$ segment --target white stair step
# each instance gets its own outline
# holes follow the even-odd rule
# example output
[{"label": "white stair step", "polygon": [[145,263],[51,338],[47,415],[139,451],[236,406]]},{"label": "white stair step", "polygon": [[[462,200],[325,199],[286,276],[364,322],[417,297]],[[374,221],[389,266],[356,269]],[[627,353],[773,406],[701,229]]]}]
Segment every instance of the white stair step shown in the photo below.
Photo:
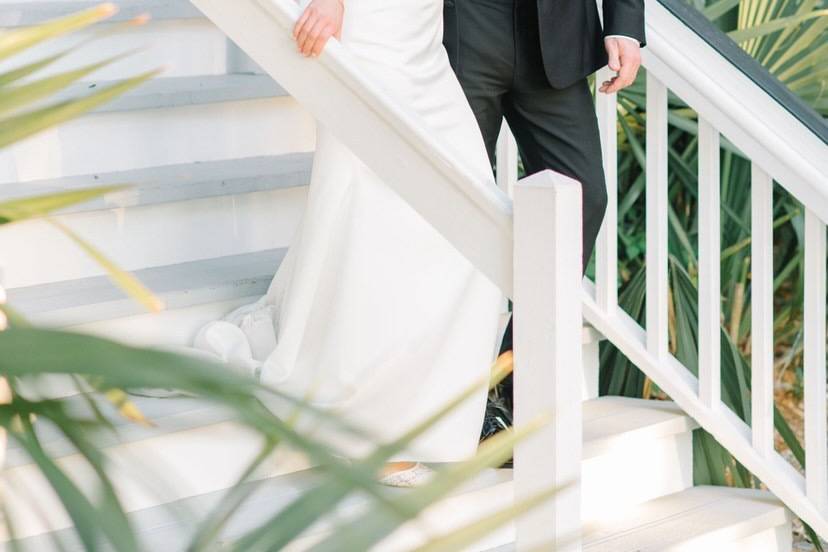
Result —
[{"label": "white stair step", "polygon": [[[143,549],[173,552],[184,550],[200,519],[220,504],[225,495],[225,491],[218,491],[181,500],[174,503],[138,511],[129,515],[130,521],[139,536]],[[230,542],[252,529],[264,523],[320,480],[318,472],[312,469],[307,469],[256,483],[257,488],[239,510],[220,537],[221,543]],[[473,501],[482,494],[507,484],[511,479],[511,470],[492,470],[483,471],[478,477],[449,494],[449,501]],[[84,551],[83,547],[72,528],[17,541],[23,552],[47,552],[55,550],[53,539],[57,539],[66,552]],[[345,519],[359,509],[364,508],[368,501],[364,496],[352,495],[343,500],[334,513],[318,523],[300,540],[315,540],[325,535],[338,520]],[[387,488],[386,493],[391,496],[402,494],[407,490]]]},{"label": "white stair step", "polygon": [[[209,494],[230,486],[258,450],[260,439],[227,420],[216,422],[200,411],[204,407],[195,401],[184,407],[154,407],[150,398],[141,402],[148,411],[158,410],[157,428],[140,431],[120,423],[115,443],[105,446],[117,466],[131,466],[119,470],[116,480],[124,504],[128,511],[135,511],[186,498]],[[584,402],[585,445],[584,476],[585,507],[600,510],[605,501],[623,508],[687,488],[691,483],[690,437],[694,424],[673,406],[634,399],[604,397]],[[20,452],[12,452],[9,459],[14,465],[4,471],[4,477],[10,490],[6,508],[16,516],[20,538],[70,527],[69,520],[61,514],[57,504],[33,465],[20,463]],[[59,457],[58,463],[83,480],[84,467],[79,457],[53,432],[46,430],[43,435],[47,450]],[[164,476],[162,490],[146,491],[132,477],[142,469],[155,470]],[[272,477],[286,473],[285,462],[270,464],[258,477]],[[21,489],[37,493],[37,505],[27,504],[19,493]],[[211,424],[185,429],[188,423],[203,415]],[[511,485],[500,476],[496,484]],[[498,491],[495,496],[508,498],[507,494]],[[197,414],[188,414],[188,408],[199,410]],[[634,456],[639,461],[636,466],[629,462]],[[48,512],[45,519],[36,510]],[[303,465],[292,460],[294,467]],[[669,448],[673,454],[663,454]],[[602,427],[611,422],[612,428]],[[489,499],[486,504],[497,503]],[[173,402],[179,399],[162,399]]]},{"label": "white stair step", "polygon": [[[161,77],[148,81],[96,109],[91,113],[123,112],[141,110],[169,108],[225,102],[281,97],[287,96],[287,92],[268,75],[244,74],[205,75],[170,77]],[[74,84],[54,96],[50,101],[59,101],[81,96],[111,85],[118,81],[93,80]]]},{"label": "white stair step", "polygon": [[[315,147],[315,121],[268,76],[250,73],[236,74],[162,77],[147,82],[94,112],[24,140],[0,152],[0,182],[22,182],[168,165],[313,151]],[[109,81],[96,80],[89,83],[76,84],[64,97],[79,96],[84,89],[107,86]]]},{"label": "white stair step", "polygon": [[[102,336],[136,346],[179,346],[191,344],[198,329],[208,322],[219,319],[237,306],[251,302],[264,294],[286,251],[282,248],[174,264],[140,270],[135,273],[165,304],[166,309],[159,313],[149,313],[113,285],[107,276],[99,276],[8,290],[10,304],[19,310],[28,320],[41,326],[65,328],[74,331]],[[76,395],[79,390],[72,379],[62,375],[49,375],[27,383],[25,387],[31,393],[54,398]]]},{"label": "white stair step", "polygon": [[[787,552],[791,550],[791,516],[785,506],[770,493],[758,490],[702,486],[658,498],[633,508],[618,512],[613,516],[585,528],[583,551],[588,552],[711,552],[716,551],[739,552]],[[488,550],[488,552],[511,552],[516,549],[512,543]]]},{"label": "white stair step", "polygon": [[[114,431],[106,430],[90,435],[90,441],[98,448],[102,449],[116,445],[148,439],[162,435],[232,420],[230,412],[204,400],[190,397],[160,398],[137,396],[130,396],[130,399],[145,417],[153,421],[153,427],[134,423],[119,415],[112,403],[96,395],[81,396],[77,395],[62,400],[64,406],[71,415],[79,418],[93,420],[94,415],[89,404],[90,399],[112,424]],[[58,458],[70,455],[76,452],[71,443],[53,426],[46,422],[37,424],[38,436],[45,452],[52,458]],[[12,440],[8,444],[3,468],[8,469],[26,464],[31,462],[25,452],[16,441]]]},{"label": "white stair step", "polygon": [[[234,58],[237,54],[231,41],[186,0],[126,0],[116,2],[121,10],[112,17],[94,26],[45,42],[18,54],[11,61],[12,65],[27,63],[55,54],[89,39],[95,39],[37,74],[42,76],[72,69],[117,55],[129,52],[133,54],[99,70],[92,78],[99,79],[120,79],[154,68],[165,67],[167,76],[176,76],[230,73],[237,69]],[[101,2],[88,0],[40,1],[20,2],[0,1],[0,27],[11,28],[30,25],[85,9]],[[150,20],[142,25],[124,25],[125,21],[141,14],[149,14]]]},{"label": "white stair step", "polygon": [[[269,190],[233,195],[220,195],[153,205],[82,212],[57,216],[58,220],[101,251],[122,269],[135,272],[148,267],[158,267],[286,247],[291,243],[306,204],[307,186],[285,187],[275,186]],[[0,266],[6,288],[21,288],[58,282],[79,280],[105,275],[105,270],[60,231],[47,221],[33,220],[5,227],[0,234]]]},{"label": "white stair step", "polygon": [[[276,249],[137,270],[134,274],[163,301],[167,309],[180,309],[192,306],[264,294],[285,253],[286,249]],[[145,312],[141,306],[113,285],[107,276],[94,277],[7,290],[9,303],[19,310],[29,321],[38,325],[64,327],[131,316]]]},{"label": "white stair step", "polygon": [[[18,0],[0,1],[0,27],[16,27],[33,25],[52,19],[72,14],[101,4],[100,0],[30,0],[24,3]],[[203,18],[202,13],[187,0],[115,0],[120,11],[108,20],[112,22],[128,20],[145,13],[150,14],[154,20],[183,19],[192,19]]]},{"label": "white stair step", "polygon": [[108,194],[100,198],[64,209],[61,214],[75,213],[177,202],[213,197],[229,196],[302,186],[309,184],[313,153],[297,153],[269,156],[189,163],[25,182],[0,184],[0,200],[30,197],[36,195],[83,190],[94,186],[127,185],[128,189]]}]

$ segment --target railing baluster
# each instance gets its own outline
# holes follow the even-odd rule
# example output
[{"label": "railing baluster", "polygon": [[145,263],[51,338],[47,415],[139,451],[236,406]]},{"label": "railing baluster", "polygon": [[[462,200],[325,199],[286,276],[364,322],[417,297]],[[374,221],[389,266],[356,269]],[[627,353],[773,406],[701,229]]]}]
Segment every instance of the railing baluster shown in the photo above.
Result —
[{"label": "railing baluster", "polygon": [[752,381],[751,392],[751,422],[754,448],[761,454],[767,456],[774,450],[773,401],[773,364],[774,360],[773,339],[773,180],[756,163],[752,163],[752,180],[751,297],[751,322],[752,326],[751,361]]},{"label": "railing baluster", "polygon": [[699,199],[699,234],[698,239],[699,261],[699,392],[701,400],[708,407],[717,408],[720,403],[721,391],[720,365],[721,361],[721,297],[720,268],[721,264],[720,209],[720,134],[706,119],[699,117],[698,151],[699,163],[698,191]]},{"label": "railing baluster", "polygon": [[650,353],[659,358],[664,358],[668,352],[668,168],[668,123],[667,88],[653,74],[648,74],[646,82],[646,107],[647,111],[646,130],[646,284],[647,291],[646,312],[647,347]]},{"label": "railing baluster", "polygon": [[826,334],[826,225],[809,209],[805,211],[805,257],[804,270],[805,274],[804,317],[804,398],[805,418],[806,482],[807,495],[822,515],[828,515],[828,429],[826,425]]},{"label": "railing baluster", "polygon": [[[596,91],[596,112],[602,144],[604,170],[607,189],[607,210],[596,245],[596,299],[599,306],[606,312],[614,312],[618,301],[618,262],[617,243],[618,239],[617,186],[617,94],[604,94]],[[595,81],[596,88],[604,81],[610,78],[610,70],[604,67],[597,75]]]},{"label": "railing baluster", "polygon": [[514,186],[517,181],[518,175],[518,151],[515,139],[506,121],[504,119],[496,146],[497,183],[500,188],[512,198],[514,191]]},{"label": "railing baluster", "polygon": [[520,517],[516,522],[518,550],[554,549],[562,552],[580,550],[581,497],[580,488],[582,433],[581,371],[582,361],[581,240],[573,240],[568,237],[580,232],[582,221],[581,185],[562,175],[546,171],[522,180],[516,185],[514,207],[514,280],[515,324],[514,421],[516,429],[537,422],[538,416],[549,415],[548,423],[515,447],[514,481],[516,501],[522,501],[545,490],[559,489],[552,500]]}]

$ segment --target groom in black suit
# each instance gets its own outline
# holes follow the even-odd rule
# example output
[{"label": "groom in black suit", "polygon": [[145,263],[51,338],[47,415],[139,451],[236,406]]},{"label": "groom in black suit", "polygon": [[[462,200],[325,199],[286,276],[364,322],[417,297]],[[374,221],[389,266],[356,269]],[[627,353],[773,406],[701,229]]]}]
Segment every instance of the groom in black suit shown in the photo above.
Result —
[{"label": "groom in black suit", "polygon": [[[645,44],[643,0],[603,0],[603,30],[595,0],[444,0],[445,35],[444,43],[455,71],[479,123],[490,159],[494,165],[495,147],[504,116],[516,139],[525,170],[529,175],[549,168],[580,181],[583,189],[583,257],[584,269],[591,255],[606,208],[606,191],[598,126],[587,77],[606,64],[618,74],[600,86],[600,92],[612,93],[634,82],[640,63],[640,47]],[[511,320],[501,346],[501,354],[512,349]]]}]

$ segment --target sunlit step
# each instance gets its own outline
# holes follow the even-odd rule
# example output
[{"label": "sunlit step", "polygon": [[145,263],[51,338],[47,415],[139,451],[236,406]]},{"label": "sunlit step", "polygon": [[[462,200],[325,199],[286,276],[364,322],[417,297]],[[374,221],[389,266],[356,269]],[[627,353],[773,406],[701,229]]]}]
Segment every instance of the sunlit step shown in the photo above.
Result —
[{"label": "sunlit step", "polygon": [[[179,399],[143,399],[138,402],[148,415],[156,419],[157,428],[149,430],[119,423],[116,439],[103,435],[99,444],[107,450],[117,470],[114,478],[126,510],[136,511],[190,497],[200,496],[230,487],[259,450],[260,438],[237,426],[229,415],[206,408],[204,404],[187,399],[174,406]],[[671,404],[624,398],[607,397],[584,402],[584,514],[587,519],[595,519],[653,498],[685,489],[692,484],[691,434],[694,424]],[[34,465],[28,464],[20,451],[12,448],[4,478],[8,488],[6,507],[15,520],[17,534],[22,538],[67,528],[72,524]],[[59,459],[59,464],[79,481],[88,481],[88,471],[80,457],[72,453],[69,444],[53,431],[43,428],[44,447]],[[267,465],[256,477],[271,478],[305,466],[292,455]],[[274,508],[286,500],[277,493],[270,499]],[[156,475],[150,487],[140,483],[149,474]],[[26,493],[33,493],[34,503],[25,499]]]},{"label": "sunlit step", "polygon": [[[633,508],[620,510],[585,528],[583,551],[588,552],[789,552],[792,548],[791,515],[781,502],[770,493],[759,490],[701,486],[659,498]],[[514,552],[514,544],[506,544],[486,552]]]}]

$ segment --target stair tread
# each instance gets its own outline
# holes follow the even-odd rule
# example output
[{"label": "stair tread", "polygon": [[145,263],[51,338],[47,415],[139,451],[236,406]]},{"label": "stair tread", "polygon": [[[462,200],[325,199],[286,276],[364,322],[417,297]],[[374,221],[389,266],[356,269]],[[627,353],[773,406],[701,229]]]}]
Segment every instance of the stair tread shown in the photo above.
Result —
[{"label": "stair tread", "polygon": [[[99,5],[101,0],[60,0],[62,1],[22,2],[3,3],[0,13],[0,27],[17,27],[37,24],[58,17],[64,16]],[[150,14],[153,20],[185,19],[192,19],[203,18],[203,14],[187,0],[116,0],[119,11],[107,21],[113,22],[127,20],[145,13]]]},{"label": "stair tread", "polygon": [[[650,438],[693,430],[697,426],[672,403],[620,397],[601,397],[583,402],[584,434],[584,458],[588,459],[601,453],[615,440],[630,434],[645,434]],[[146,440],[170,434],[232,421],[233,415],[222,408],[195,398],[181,397],[166,398],[132,397],[136,405],[147,418],[153,422],[153,427],[141,426],[130,422],[117,415],[112,406],[99,398],[94,399],[96,404],[113,419],[115,432],[107,432],[94,436],[93,441],[100,448]],[[61,457],[75,453],[71,444],[55,430],[46,424],[41,424],[39,435],[44,450],[52,457]],[[8,469],[29,463],[28,457],[16,442],[9,442],[5,465]],[[76,395],[62,400],[70,411],[84,416],[90,413],[86,396]],[[224,445],[216,440],[214,447],[220,448]]]},{"label": "stair tread", "polygon": [[[164,302],[168,310],[264,294],[286,251],[282,248],[194,261],[133,271],[135,275]],[[106,275],[9,289],[8,299],[29,321],[39,324],[59,326],[67,326],[146,313],[143,307],[114,286]]]},{"label": "stair tread", "polygon": [[[71,415],[87,419],[94,419],[90,401],[110,420],[113,431],[103,431],[93,434],[90,439],[97,448],[102,449],[120,444],[153,438],[161,435],[224,422],[232,419],[232,414],[225,409],[201,399],[189,397],[160,398],[137,396],[129,396],[131,400],[144,416],[152,422],[152,426],[141,425],[130,421],[118,414],[116,408],[108,401],[98,396],[90,395],[76,395],[60,400]],[[76,453],[70,441],[48,422],[38,424],[38,435],[45,450],[52,458],[58,458]],[[7,446],[4,468],[11,468],[27,464],[31,460],[17,441],[10,441]]]},{"label": "stair tread", "polygon": [[[220,504],[226,493],[222,490],[182,499],[173,503],[131,512],[129,518],[131,525],[139,536],[141,544],[146,550],[183,550],[199,519]],[[302,493],[312,488],[320,480],[318,470],[307,469],[243,485],[256,487],[249,498],[240,508],[220,536],[221,542],[227,542],[262,524],[285,507]],[[23,551],[49,551],[56,537],[65,550],[82,552],[84,548],[72,529],[64,529],[49,534],[32,537],[18,541]],[[487,469],[470,481],[448,494],[451,498],[473,495],[478,491],[495,486],[510,485],[512,469]],[[313,539],[326,534],[333,524],[367,504],[371,500],[364,495],[350,495],[343,500],[334,511],[307,532],[303,538]],[[385,492],[391,496],[409,492],[405,489],[385,488]],[[190,518],[179,516],[183,512],[190,513]]]},{"label": "stair tread", "polygon": [[[260,449],[261,441],[257,435],[243,429],[233,421],[231,414],[197,400],[181,398],[164,399],[136,397],[135,402],[148,418],[154,422],[155,427],[139,427],[124,421],[117,422],[115,432],[96,436],[92,443],[107,451],[115,465],[136,465],[146,470],[161,469],[167,477],[176,474],[166,485],[161,496],[150,499],[138,495],[125,502],[125,508],[140,518],[154,521],[136,522],[140,526],[149,524],[147,531],[167,531],[161,525],[180,526],[163,516],[171,516],[161,504],[176,504],[186,499],[196,512],[203,512],[221,496],[218,490],[230,486]],[[609,416],[628,421],[613,425],[614,431],[640,432],[649,430],[664,433],[664,425],[677,432],[688,426],[671,422],[670,418],[687,418],[662,404],[641,399],[604,397],[584,402],[584,418],[585,460],[601,449],[600,441],[610,439],[609,432],[596,429],[595,425],[606,425]],[[284,503],[298,492],[289,485],[281,488],[282,482],[304,481],[304,475],[283,479],[284,474],[309,468],[305,460],[297,461],[289,456],[269,464],[255,479],[268,479],[264,500],[269,510]],[[42,423],[38,427],[44,449],[71,472],[84,470],[83,461],[73,452],[70,444]],[[10,442],[4,476],[10,484],[22,488],[32,484],[37,469],[15,443]],[[470,485],[491,498],[484,501],[492,508],[508,498],[511,487],[511,470],[492,470]],[[84,412],[83,397],[64,398],[74,411]],[[56,529],[70,525],[67,520],[48,523]],[[44,530],[24,529],[20,535],[35,535]],[[436,526],[442,528],[441,515],[435,515]],[[650,417],[642,413],[649,408],[654,411]],[[192,464],[194,458],[203,459],[196,465]],[[43,526],[40,520],[34,527]]]},{"label": "stair tread", "polygon": [[760,530],[784,524],[788,519],[788,514],[782,503],[771,494],[760,490],[705,486],[699,486],[653,500],[620,513],[618,518],[585,529],[584,549],[593,552],[652,552],[668,550],[677,545],[712,537],[715,532],[719,538],[722,532],[727,532],[733,540],[748,536]]},{"label": "stair tread", "polygon": [[[222,102],[252,100],[287,96],[287,92],[268,75],[248,73],[232,73],[226,74],[165,77],[152,79],[106,103],[94,109],[92,113],[120,112],[140,110],[181,107]],[[64,100],[84,95],[94,88],[103,88],[120,81],[100,80],[93,79],[73,84],[52,97],[52,101]]]},{"label": "stair tread", "polygon": [[[767,491],[701,486],[657,498],[643,504],[626,509],[616,517],[584,528],[583,550],[593,552],[658,552],[682,549],[690,544],[702,547],[706,542],[713,546],[751,536],[763,530],[780,526],[790,521],[790,515],[782,503]],[[221,503],[226,491],[219,490],[131,512],[129,518],[143,545],[152,550],[163,544],[164,550],[182,550],[198,519]],[[512,470],[490,468],[449,495],[450,505],[437,503],[418,526],[433,535],[448,531],[494,508],[507,507],[502,497],[512,493]],[[247,484],[257,486],[220,537],[223,542],[229,541],[261,524],[319,481],[316,470],[306,469]],[[367,502],[365,496],[351,495],[328,516],[303,536],[302,541],[310,544],[327,533],[335,522],[345,520]],[[18,540],[22,550],[48,550],[56,537],[67,550],[83,550],[72,528]],[[514,542],[492,548],[487,552],[510,552],[515,550]],[[514,538],[513,527],[500,529],[500,542]],[[503,504],[490,504],[493,491]],[[388,489],[388,493],[405,493],[403,489]]]},{"label": "stair tread", "polygon": [[[703,546],[708,542],[712,550],[721,549],[722,544],[750,536],[761,531],[786,524],[790,515],[782,503],[769,492],[753,489],[741,489],[725,487],[699,486],[657,498],[619,513],[615,519],[609,519],[584,528],[583,550],[591,552],[664,552],[672,550],[683,550],[689,545]],[[487,550],[487,552],[514,552],[514,542]]]},{"label": "stair tread", "polygon": [[43,194],[76,191],[96,186],[127,185],[126,189],[108,194],[100,198],[64,209],[60,213],[71,213],[130,207],[240,194],[308,185],[313,154],[308,152],[268,156],[166,165],[145,168],[31,181],[0,184],[0,200],[9,200]]}]

